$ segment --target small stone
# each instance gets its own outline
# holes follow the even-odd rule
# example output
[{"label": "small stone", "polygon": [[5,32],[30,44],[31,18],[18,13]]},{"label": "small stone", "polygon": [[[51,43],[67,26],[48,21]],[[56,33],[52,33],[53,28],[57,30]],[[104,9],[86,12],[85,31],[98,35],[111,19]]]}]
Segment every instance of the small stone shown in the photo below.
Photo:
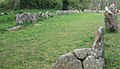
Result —
[{"label": "small stone", "polygon": [[16,26],[14,27],[11,28],[5,30],[9,31],[16,31],[22,29],[22,26]]}]

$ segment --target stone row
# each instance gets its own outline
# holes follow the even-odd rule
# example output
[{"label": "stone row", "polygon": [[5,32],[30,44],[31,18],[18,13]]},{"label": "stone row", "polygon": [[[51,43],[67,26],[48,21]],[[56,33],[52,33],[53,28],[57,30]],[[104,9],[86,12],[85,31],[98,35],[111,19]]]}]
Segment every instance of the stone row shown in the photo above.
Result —
[{"label": "stone row", "polygon": [[104,69],[104,62],[105,64],[104,57],[104,43],[103,36],[104,38],[103,33],[103,29],[101,26],[98,30],[98,32],[97,32],[95,40],[93,45],[92,48],[87,48],[75,49],[74,51],[64,54],[58,58],[58,59],[54,65],[53,65],[52,69]]}]

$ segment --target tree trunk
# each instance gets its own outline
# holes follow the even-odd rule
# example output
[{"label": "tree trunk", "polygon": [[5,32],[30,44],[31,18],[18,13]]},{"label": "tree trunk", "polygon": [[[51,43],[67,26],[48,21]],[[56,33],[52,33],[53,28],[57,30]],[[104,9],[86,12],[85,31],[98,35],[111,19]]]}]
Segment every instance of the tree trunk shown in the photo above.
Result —
[{"label": "tree trunk", "polygon": [[14,11],[20,9],[20,0],[15,0],[14,7]]}]

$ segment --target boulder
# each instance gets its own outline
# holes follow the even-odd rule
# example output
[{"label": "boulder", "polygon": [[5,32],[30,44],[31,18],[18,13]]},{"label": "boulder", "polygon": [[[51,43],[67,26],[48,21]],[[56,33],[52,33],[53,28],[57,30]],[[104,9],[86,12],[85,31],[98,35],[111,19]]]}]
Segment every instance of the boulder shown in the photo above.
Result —
[{"label": "boulder", "polygon": [[24,13],[20,14],[17,14],[16,17],[16,24],[19,25],[24,23],[32,21],[31,20],[31,14],[29,13]]},{"label": "boulder", "polygon": [[91,55],[89,56],[83,61],[84,69],[103,69],[104,65],[103,67],[103,60],[101,59],[95,59],[95,57]]},{"label": "boulder", "polygon": [[61,56],[60,57],[57,61],[52,68],[53,69],[83,69],[81,61],[79,61],[72,53],[68,53],[66,54],[65,54]]},{"label": "boulder", "polygon": [[56,15],[62,15],[63,13],[63,11],[61,10],[57,10],[56,13]]},{"label": "boulder", "polygon": [[29,18],[30,22],[35,23],[36,22],[40,19],[41,15],[42,14],[36,13],[32,13],[34,14],[30,14]]},{"label": "boulder", "polygon": [[79,60],[83,60],[90,54],[91,48],[84,48],[80,49],[75,49],[73,52],[73,53]]},{"label": "boulder", "polygon": [[63,14],[69,14],[69,12],[67,11],[63,11]]},{"label": "boulder", "polygon": [[47,13],[42,13],[42,18],[44,19],[48,19],[48,17],[49,17]]},{"label": "boulder", "polygon": [[21,14],[17,14],[16,17],[16,24],[18,25],[26,23],[33,23],[37,22],[42,15],[42,13],[37,13],[39,14],[33,13],[23,13]]},{"label": "boulder", "polygon": [[45,14],[49,16],[47,17],[53,17],[54,15],[54,13],[52,13],[49,11],[48,10]]}]

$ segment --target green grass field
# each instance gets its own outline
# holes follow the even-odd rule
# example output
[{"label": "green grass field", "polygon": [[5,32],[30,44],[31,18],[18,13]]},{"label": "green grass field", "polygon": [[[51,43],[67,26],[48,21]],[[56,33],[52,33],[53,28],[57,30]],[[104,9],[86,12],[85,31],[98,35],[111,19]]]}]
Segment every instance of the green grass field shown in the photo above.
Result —
[{"label": "green grass field", "polygon": [[[51,69],[52,66],[55,62],[59,56],[65,53],[72,51],[77,48],[89,48],[92,46],[97,30],[100,26],[103,26],[104,28],[104,18],[103,14],[89,14],[85,13],[81,14],[74,14],[58,16],[53,17],[46,20],[40,21],[34,25],[29,25],[23,29],[18,31],[12,32],[8,32],[3,30],[6,28],[15,25],[14,14],[13,16],[12,13],[9,15],[5,15],[7,16],[0,17],[0,20],[4,20],[2,21],[0,21],[0,45],[0,69]],[[120,34],[116,33],[106,33],[105,31],[105,58],[106,62],[105,65],[105,69],[120,69]],[[6,18],[7,20],[7,17],[12,19],[7,21],[1,18]]]}]

